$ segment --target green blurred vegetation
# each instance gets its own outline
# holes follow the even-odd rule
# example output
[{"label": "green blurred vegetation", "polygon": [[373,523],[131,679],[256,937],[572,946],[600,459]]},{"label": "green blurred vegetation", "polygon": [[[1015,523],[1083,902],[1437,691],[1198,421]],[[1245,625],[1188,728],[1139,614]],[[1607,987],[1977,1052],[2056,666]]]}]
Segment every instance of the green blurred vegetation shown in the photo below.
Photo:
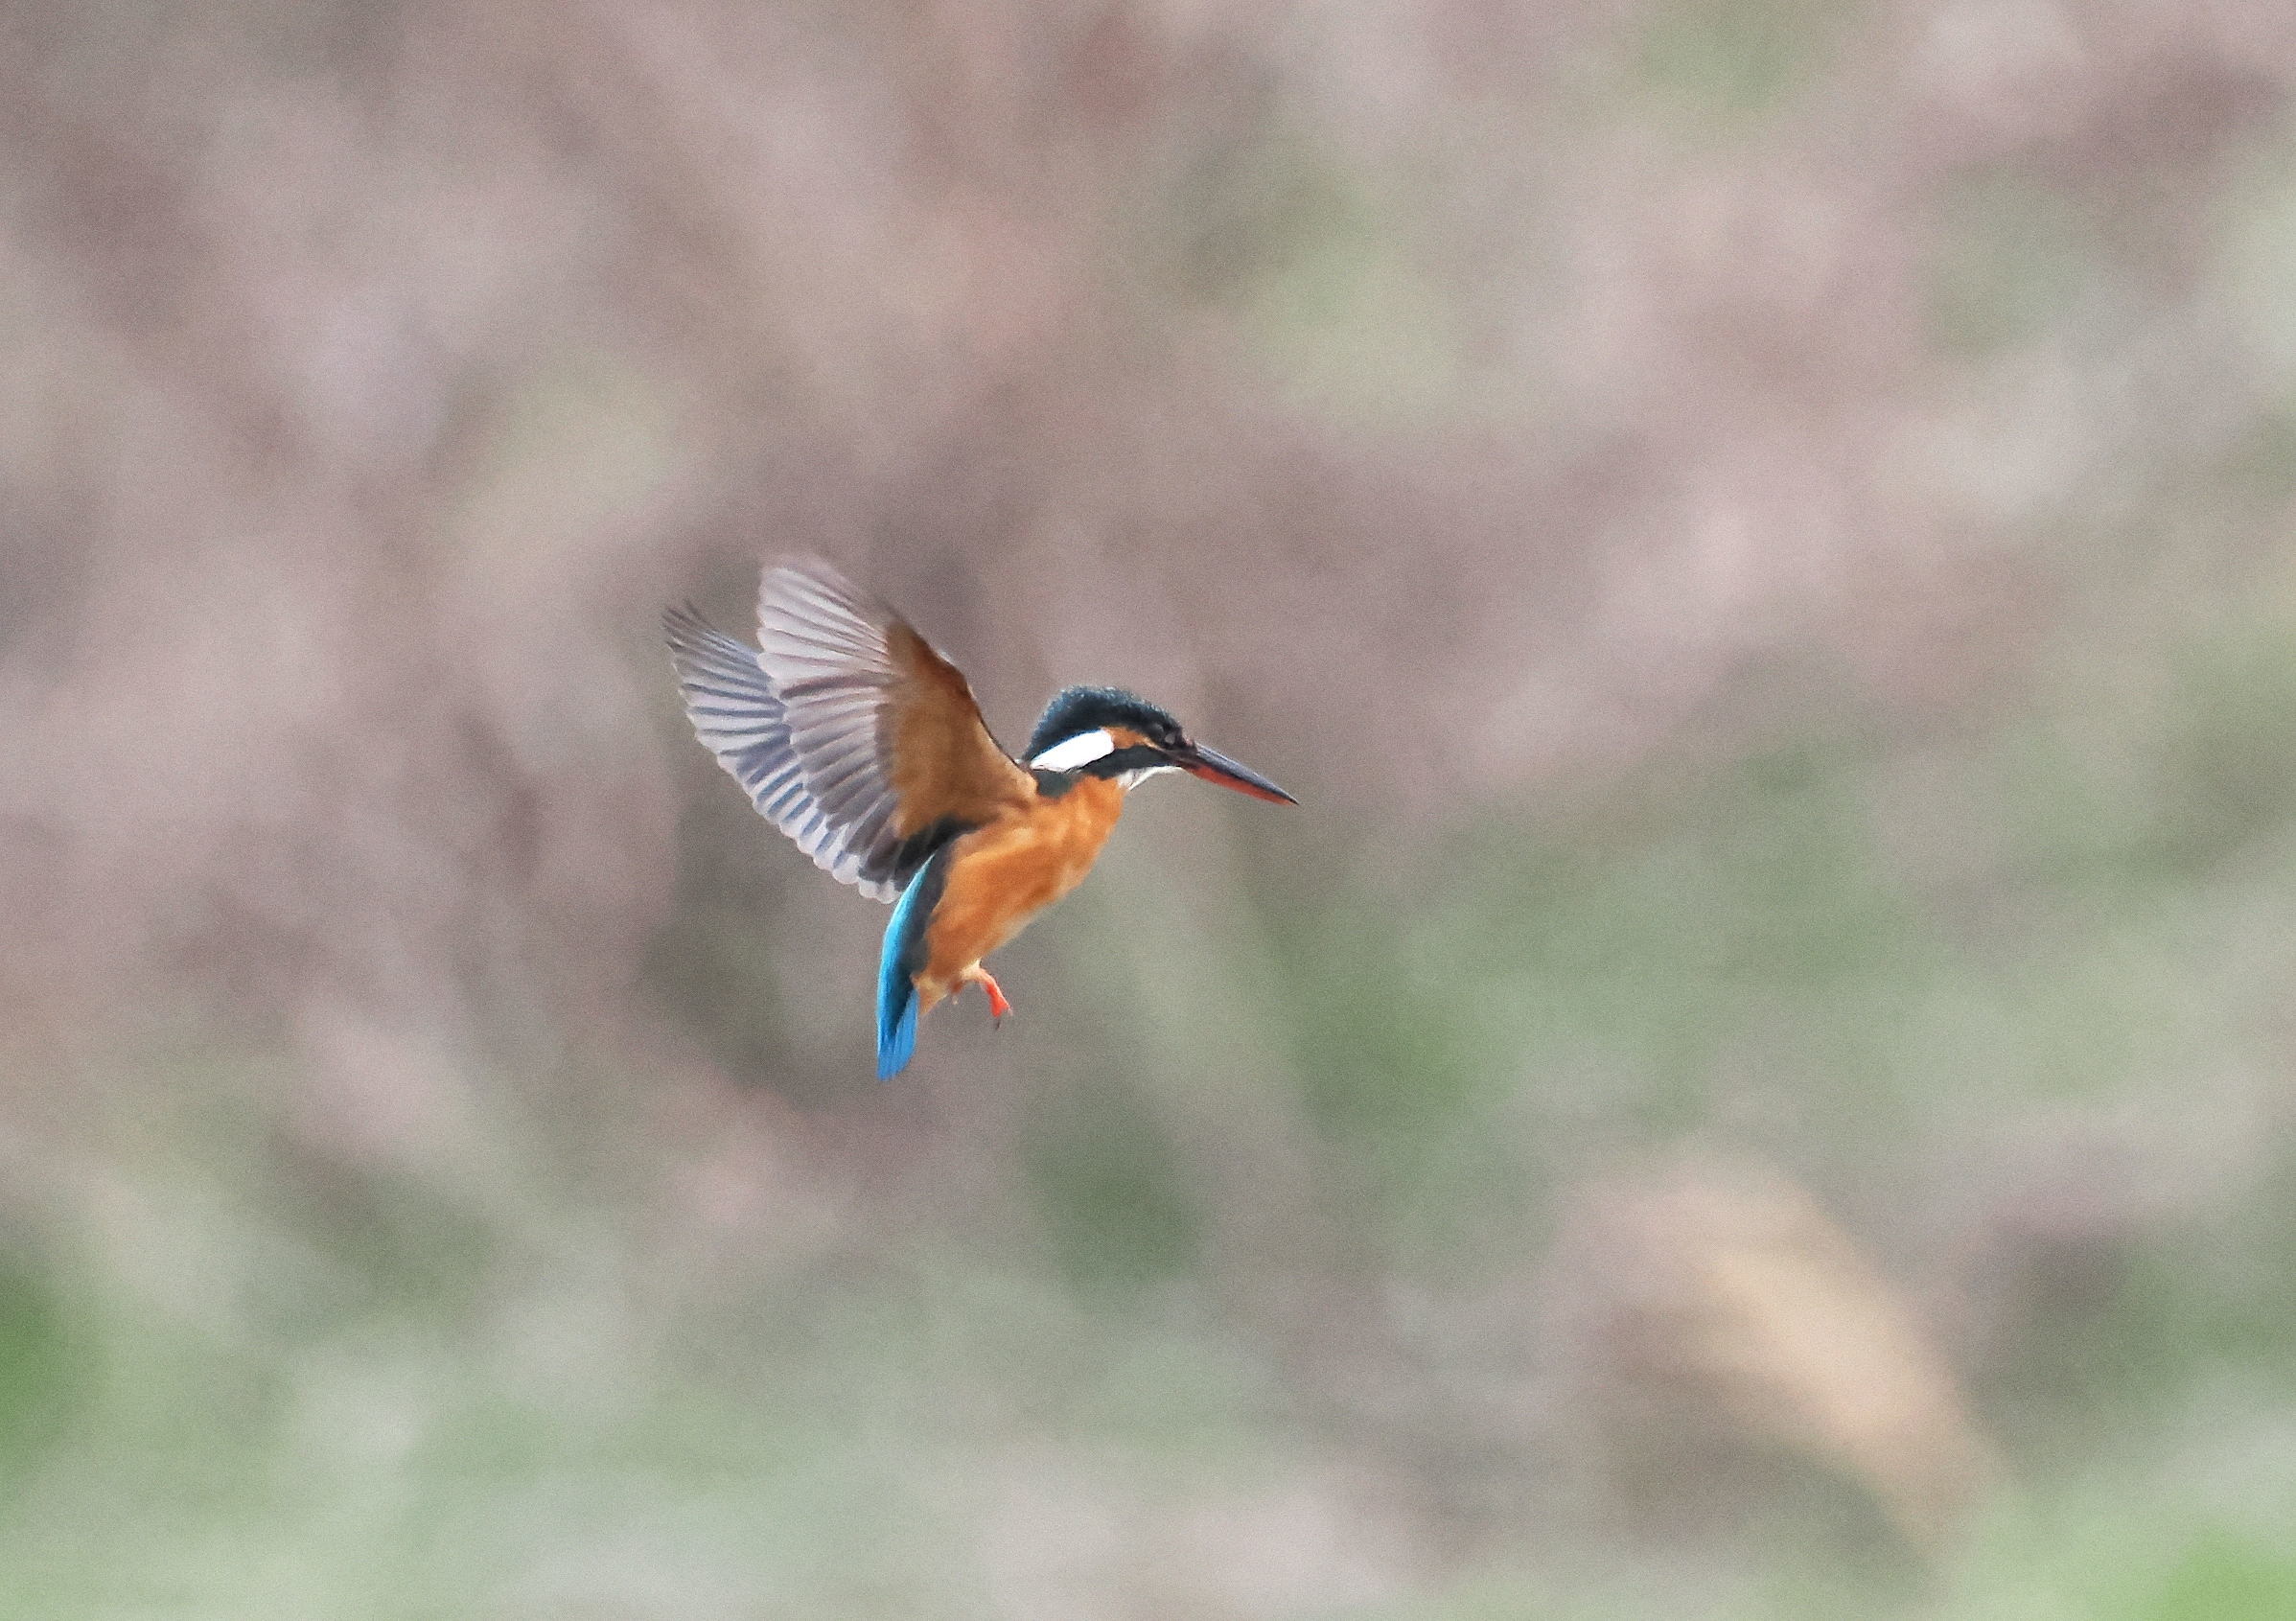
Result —
[{"label": "green blurred vegetation", "polygon": [[1700,137],[1711,139],[1717,128],[1778,110],[1799,90],[1813,84],[1840,35],[1848,30],[1860,7],[1832,0],[1673,0],[1655,9],[1645,22],[1638,68],[1651,85],[1679,99],[1697,118]]},{"label": "green blurred vegetation", "polygon": [[[991,1433],[1054,1438],[1116,1524],[1166,1497],[1282,1479],[1299,1456],[1282,1375],[1212,1289],[1203,1193],[1140,1080],[1118,1075],[1033,1097],[1014,1204],[1045,1236],[1033,1263],[963,1230],[698,1295],[650,1275],[638,1217],[609,1187],[557,1187],[508,1230],[461,1190],[348,1169],[334,1186],[290,1176],[218,1076],[106,1212],[109,1264],[18,1264],[0,1277],[0,1459],[7,1470],[8,1614],[48,1619],[216,1610],[241,1617],[621,1614],[591,1568],[657,1572],[704,1614],[996,1615],[973,1545]],[[1588,1149],[1722,1127],[1791,1155],[1851,1210],[2022,1108],[2222,1109],[2210,1078],[2241,1068],[2278,1017],[2296,901],[2296,799],[2285,793],[2296,648],[2267,621],[2168,649],[2144,739],[2120,725],[2100,759],[2079,688],[2052,689],[1913,755],[1860,730],[1625,779],[1567,816],[1482,822],[1372,886],[1277,872],[1256,908],[1307,1107],[1357,1225],[1401,1278],[1449,1290],[1490,1282],[1543,1241],[1555,1182]],[[2288,1392],[2296,1387],[2296,1298],[2283,1252],[2296,1209],[2296,1165],[2283,1142],[2153,1237],[2076,1332],[1979,1389],[2020,1439],[2023,1482],[1928,1597],[1877,1598],[1805,1547],[1660,1601],[1642,1575],[1481,1576],[1445,1596],[1334,1612],[1385,1618],[1844,1613],[2261,1621],[2296,1604]],[[1087,951],[1145,872],[1113,856],[1108,899],[1046,927],[1061,955]],[[1911,816],[1943,865],[1908,864],[1888,829]],[[682,1003],[686,1018],[738,1020],[754,996]],[[1976,890],[1950,856],[1985,852]],[[2248,942],[2240,981],[2224,976],[2233,938]]]}]

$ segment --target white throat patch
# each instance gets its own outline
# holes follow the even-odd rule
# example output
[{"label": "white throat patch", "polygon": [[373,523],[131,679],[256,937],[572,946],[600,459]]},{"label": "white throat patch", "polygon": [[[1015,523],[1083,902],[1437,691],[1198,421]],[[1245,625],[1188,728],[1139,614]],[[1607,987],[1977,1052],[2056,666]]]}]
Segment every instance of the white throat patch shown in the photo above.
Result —
[{"label": "white throat patch", "polygon": [[1062,741],[1046,750],[1029,762],[1032,768],[1055,772],[1074,771],[1113,752],[1115,745],[1111,735],[1104,728],[1087,731]]},{"label": "white throat patch", "polygon": [[1128,791],[1153,776],[1177,770],[1179,768],[1166,764],[1161,764],[1126,771],[1119,775],[1118,779],[1122,787]]}]

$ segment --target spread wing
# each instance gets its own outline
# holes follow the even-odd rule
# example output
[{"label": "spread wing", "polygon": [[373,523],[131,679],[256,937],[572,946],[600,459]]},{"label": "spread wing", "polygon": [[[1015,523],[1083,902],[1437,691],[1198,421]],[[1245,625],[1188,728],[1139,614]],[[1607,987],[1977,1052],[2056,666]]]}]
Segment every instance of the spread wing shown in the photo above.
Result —
[{"label": "spread wing", "polygon": [[1034,780],[997,746],[983,722],[964,679],[906,622],[819,560],[803,560],[769,569],[759,594],[760,648],[754,651],[712,630],[688,609],[664,617],[694,729],[767,817],[826,871],[879,900],[891,900],[937,847],[1034,794]]},{"label": "spread wing", "polygon": [[897,884],[862,877],[858,861],[847,861],[818,800],[806,789],[800,764],[792,748],[783,706],[757,661],[755,650],[713,629],[688,606],[664,614],[664,630],[680,678],[688,716],[698,737],[751,797],[757,809],[822,867],[874,899],[892,901],[899,892]]}]

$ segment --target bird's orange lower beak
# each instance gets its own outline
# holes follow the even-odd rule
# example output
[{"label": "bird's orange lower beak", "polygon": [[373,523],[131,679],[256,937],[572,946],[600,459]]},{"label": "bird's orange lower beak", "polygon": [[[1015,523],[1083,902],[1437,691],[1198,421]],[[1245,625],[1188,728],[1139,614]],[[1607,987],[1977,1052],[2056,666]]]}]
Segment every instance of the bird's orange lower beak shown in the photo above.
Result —
[{"label": "bird's orange lower beak", "polygon": [[1192,744],[1172,753],[1173,761],[1187,771],[1204,779],[1271,802],[1296,804],[1295,799],[1268,778],[1213,750]]}]

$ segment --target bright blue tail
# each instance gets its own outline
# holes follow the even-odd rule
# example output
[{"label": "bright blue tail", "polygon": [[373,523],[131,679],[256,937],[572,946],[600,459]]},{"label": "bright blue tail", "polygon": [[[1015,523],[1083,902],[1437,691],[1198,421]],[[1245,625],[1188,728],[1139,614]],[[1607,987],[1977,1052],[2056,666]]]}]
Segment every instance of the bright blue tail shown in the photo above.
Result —
[{"label": "bright blue tail", "polygon": [[877,1072],[880,1079],[891,1079],[905,1068],[914,1054],[918,1014],[915,976],[924,965],[926,952],[925,930],[943,886],[946,845],[918,869],[896,903],[883,939],[877,988]]},{"label": "bright blue tail", "polygon": [[877,1042],[877,1072],[879,1080],[889,1080],[898,1075],[909,1063],[914,1054],[918,1015],[916,989],[904,980],[893,1004],[881,1007]]}]

